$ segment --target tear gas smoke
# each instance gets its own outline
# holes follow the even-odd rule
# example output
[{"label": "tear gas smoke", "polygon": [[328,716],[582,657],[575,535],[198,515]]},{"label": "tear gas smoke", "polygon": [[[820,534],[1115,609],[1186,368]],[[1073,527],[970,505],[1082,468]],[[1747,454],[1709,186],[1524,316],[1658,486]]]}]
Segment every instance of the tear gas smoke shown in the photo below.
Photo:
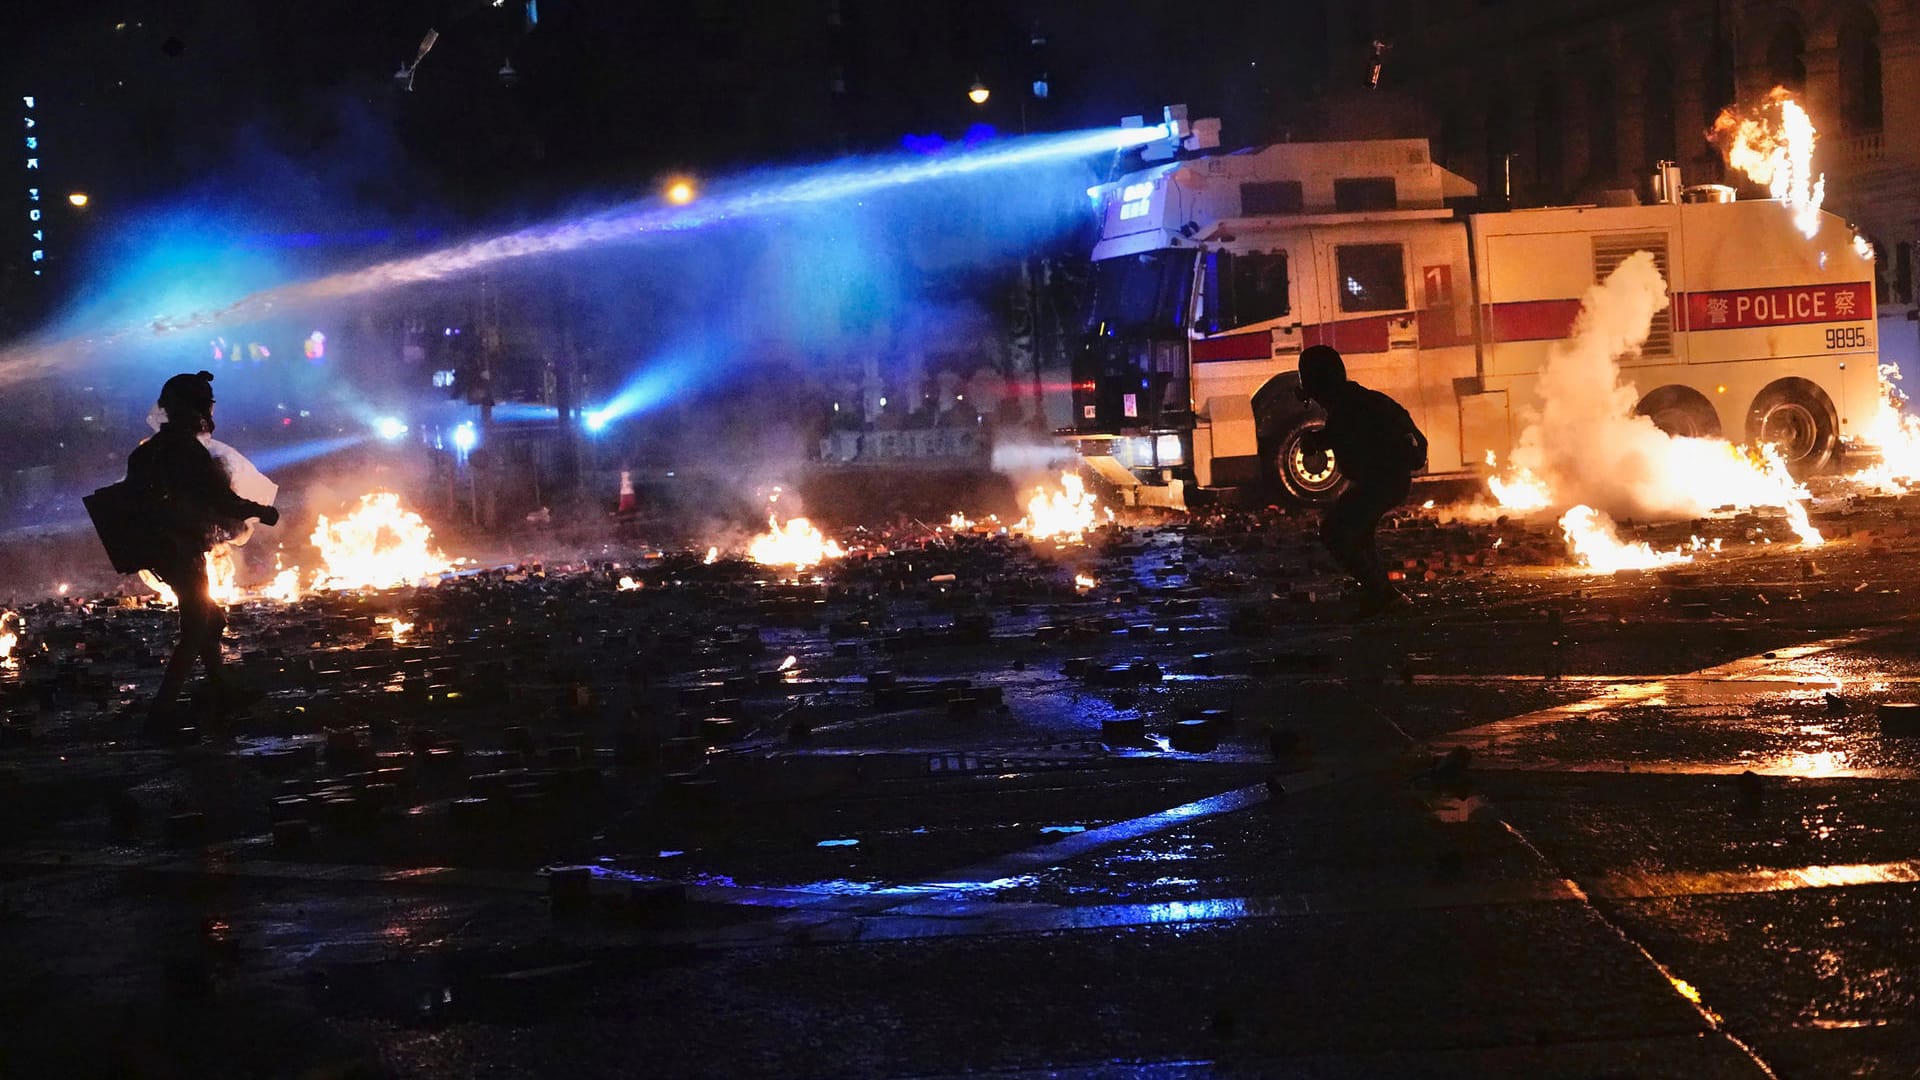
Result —
[{"label": "tear gas smoke", "polygon": [[1553,346],[1537,386],[1539,410],[1522,432],[1511,461],[1517,472],[1508,481],[1535,477],[1559,507],[1585,504],[1617,517],[1668,518],[1698,517],[1722,506],[1779,507],[1800,515],[1795,527],[1806,542],[1818,542],[1799,503],[1808,496],[1770,447],[1751,453],[1722,439],[1675,437],[1660,430],[1649,417],[1634,414],[1639,394],[1621,375],[1617,360],[1638,350],[1646,340],[1654,316],[1668,305],[1666,286],[1650,253],[1642,251],[1627,259],[1601,283],[1588,290],[1571,338]]}]

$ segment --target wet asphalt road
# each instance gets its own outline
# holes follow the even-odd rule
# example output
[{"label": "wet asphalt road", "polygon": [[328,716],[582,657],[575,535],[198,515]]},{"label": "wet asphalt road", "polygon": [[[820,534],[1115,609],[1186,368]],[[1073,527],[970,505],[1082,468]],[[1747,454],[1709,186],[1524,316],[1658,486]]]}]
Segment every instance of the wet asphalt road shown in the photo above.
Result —
[{"label": "wet asphalt road", "polygon": [[[1292,528],[1138,529],[1063,555],[981,540],[834,572],[822,586],[763,586],[749,568],[662,560],[622,593],[610,568],[474,578],[430,592],[339,598],[237,613],[232,647],[271,697],[244,717],[176,746],[138,740],[120,704],[153,682],[164,614],[105,608],[30,611],[29,664],[8,683],[0,796],[0,1076],[1091,1076],[1919,1076],[1920,737],[1883,731],[1881,704],[1920,700],[1914,536],[1897,501],[1817,517],[1837,542],[1814,554],[1756,543],[1679,574],[1606,577],[1436,555],[1460,535],[1411,528],[1388,539],[1394,555],[1439,568],[1408,614],[1356,624]],[[417,630],[397,645],[377,614],[409,617]]]}]

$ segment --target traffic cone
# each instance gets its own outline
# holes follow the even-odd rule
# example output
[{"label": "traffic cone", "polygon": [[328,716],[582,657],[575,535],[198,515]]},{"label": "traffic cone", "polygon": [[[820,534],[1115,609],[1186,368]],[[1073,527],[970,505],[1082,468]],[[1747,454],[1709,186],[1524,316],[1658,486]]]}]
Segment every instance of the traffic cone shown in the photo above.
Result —
[{"label": "traffic cone", "polygon": [[620,474],[620,482],[618,508],[619,513],[629,513],[637,510],[637,499],[629,470],[622,470]]}]

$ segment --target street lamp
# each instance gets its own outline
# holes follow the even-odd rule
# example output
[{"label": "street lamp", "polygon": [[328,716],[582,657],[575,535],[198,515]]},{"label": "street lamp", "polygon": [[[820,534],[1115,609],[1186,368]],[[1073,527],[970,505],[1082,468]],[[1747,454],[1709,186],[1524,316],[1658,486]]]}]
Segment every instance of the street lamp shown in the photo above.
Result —
[{"label": "street lamp", "polygon": [[968,91],[967,96],[974,105],[984,105],[989,99],[991,93],[988,87],[977,78]]},{"label": "street lamp", "polygon": [[86,193],[76,192],[68,195],[67,199],[70,204],[77,208],[83,208],[87,206],[90,200]]},{"label": "street lamp", "polygon": [[674,205],[686,205],[694,199],[697,193],[691,180],[684,178],[675,178],[669,182],[664,192],[666,199]]}]

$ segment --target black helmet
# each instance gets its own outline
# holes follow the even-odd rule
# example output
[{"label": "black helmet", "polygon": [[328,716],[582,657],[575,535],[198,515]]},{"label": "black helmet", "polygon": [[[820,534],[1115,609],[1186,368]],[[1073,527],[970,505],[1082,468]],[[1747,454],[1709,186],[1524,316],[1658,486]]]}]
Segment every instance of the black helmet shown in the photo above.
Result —
[{"label": "black helmet", "polygon": [[187,412],[203,415],[209,411],[215,400],[211,389],[212,373],[203,370],[196,373],[182,373],[169,378],[163,385],[158,400],[158,405],[173,417],[175,413],[183,409]]},{"label": "black helmet", "polygon": [[1302,395],[1319,399],[1346,381],[1346,370],[1340,353],[1331,346],[1320,344],[1307,347],[1301,353],[1297,364]]}]

